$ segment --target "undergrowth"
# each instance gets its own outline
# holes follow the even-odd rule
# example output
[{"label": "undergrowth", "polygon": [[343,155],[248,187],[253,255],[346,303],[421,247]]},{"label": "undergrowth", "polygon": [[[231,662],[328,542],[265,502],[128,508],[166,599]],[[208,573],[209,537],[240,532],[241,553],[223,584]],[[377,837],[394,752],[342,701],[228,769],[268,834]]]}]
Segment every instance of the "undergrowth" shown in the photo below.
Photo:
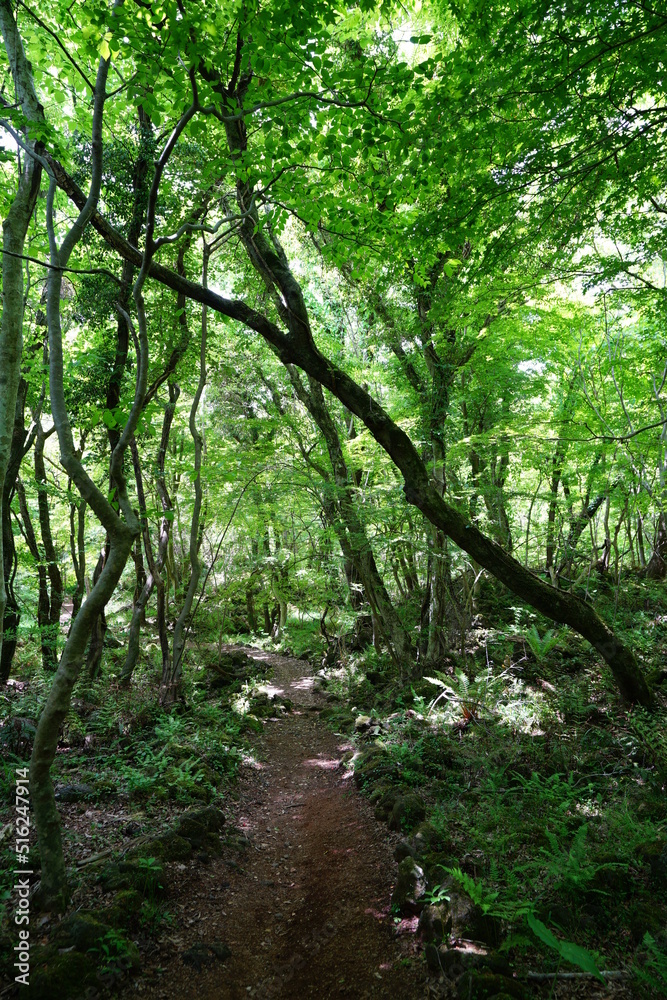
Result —
[{"label": "undergrowth", "polygon": [[[667,710],[659,690],[656,712],[627,707],[618,701],[594,656],[575,637],[513,625],[503,631],[478,629],[478,647],[471,646],[466,669],[457,655],[400,688],[394,667],[387,661],[379,678],[374,654],[366,659],[365,671],[376,683],[365,683],[363,661],[356,660],[353,709],[371,720],[360,729],[360,751],[375,746],[387,752],[382,774],[366,787],[368,794],[391,783],[397,788],[419,793],[425,802],[428,822],[437,835],[425,861],[441,897],[453,886],[503,923],[503,951],[520,958],[543,948],[544,962],[565,960],[589,971],[595,967],[632,970],[636,996],[664,996],[667,978],[667,801],[665,791],[667,760]],[[335,726],[352,726],[343,703],[332,714]],[[328,689],[346,694],[334,676]]]}]

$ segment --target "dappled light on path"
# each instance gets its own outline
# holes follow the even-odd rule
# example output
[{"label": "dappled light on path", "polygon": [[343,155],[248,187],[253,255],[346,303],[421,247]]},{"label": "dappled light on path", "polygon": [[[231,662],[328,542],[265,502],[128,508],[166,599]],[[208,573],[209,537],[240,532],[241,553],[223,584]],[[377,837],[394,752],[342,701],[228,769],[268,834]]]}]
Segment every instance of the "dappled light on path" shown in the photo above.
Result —
[{"label": "dappled light on path", "polygon": [[[229,837],[243,844],[241,851],[183,871],[170,872],[173,899],[188,933],[171,937],[181,942],[169,962],[157,958],[152,987],[143,994],[149,1000],[178,1000],[197,995],[198,1000],[296,1000],[300,997],[411,1000],[428,995],[423,966],[410,960],[415,956],[415,933],[397,933],[389,906],[396,868],[384,830],[373,818],[370,806],[353,791],[343,761],[350,757],[351,744],[330,732],[318,718],[318,698],[310,676],[304,675],[304,662],[262,652],[256,657],[272,664],[274,676],[262,689],[291,699],[295,709],[283,718],[266,722],[243,772],[238,805],[227,803]],[[180,954],[194,943],[225,942],[232,955],[223,965],[209,965],[195,973],[184,965]]]}]

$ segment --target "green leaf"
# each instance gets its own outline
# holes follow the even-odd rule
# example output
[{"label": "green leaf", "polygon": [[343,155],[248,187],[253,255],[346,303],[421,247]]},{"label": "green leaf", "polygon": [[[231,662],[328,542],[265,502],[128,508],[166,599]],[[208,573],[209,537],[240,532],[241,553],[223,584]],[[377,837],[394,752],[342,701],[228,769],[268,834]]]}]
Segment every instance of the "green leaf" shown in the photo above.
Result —
[{"label": "green leaf", "polygon": [[550,948],[558,953],[562,959],[575,965],[603,982],[605,981],[598,968],[591,954],[573,942],[558,940],[555,936],[532,912],[528,912],[526,916],[529,927],[538,938]]},{"label": "green leaf", "polygon": [[594,976],[601,981],[605,982],[604,978],[601,974],[591,954],[586,950],[572,942],[567,941],[565,942],[560,942],[560,953],[562,958]]},{"label": "green leaf", "polygon": [[527,921],[530,928],[537,937],[545,944],[560,954],[560,943],[553,933],[540,921],[530,911],[527,915]]}]

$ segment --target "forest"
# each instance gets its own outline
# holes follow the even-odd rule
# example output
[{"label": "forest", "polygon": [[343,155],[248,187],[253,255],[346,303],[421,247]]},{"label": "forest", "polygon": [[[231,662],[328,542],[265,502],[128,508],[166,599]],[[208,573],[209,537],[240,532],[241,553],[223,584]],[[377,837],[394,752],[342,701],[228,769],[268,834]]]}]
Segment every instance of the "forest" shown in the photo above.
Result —
[{"label": "forest", "polygon": [[642,0],[118,0],[0,0],[0,209],[3,221],[0,378],[0,996],[61,1000],[143,996],[152,1000],[322,997],[485,1000],[667,996],[667,119],[667,4]]}]

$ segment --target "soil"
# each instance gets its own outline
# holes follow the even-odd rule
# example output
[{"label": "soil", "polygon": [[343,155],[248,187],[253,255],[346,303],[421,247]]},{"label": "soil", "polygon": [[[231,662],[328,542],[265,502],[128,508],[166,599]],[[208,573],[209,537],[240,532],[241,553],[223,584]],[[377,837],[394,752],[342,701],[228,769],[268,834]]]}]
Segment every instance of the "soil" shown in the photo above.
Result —
[{"label": "soil", "polygon": [[[322,700],[313,690],[313,679],[305,662],[255,650],[242,650],[273,666],[270,688],[295,703],[292,713],[279,720],[266,722],[253,756],[243,768],[239,798],[229,819],[250,840],[247,850],[203,863],[170,865],[168,909],[179,916],[153,955],[145,957],[143,976],[123,989],[123,998],[140,995],[161,1000],[196,997],[200,1000],[238,1000],[251,997],[273,1000],[307,997],[411,1000],[435,994],[437,987],[427,980],[422,962],[416,958],[415,930],[407,921],[397,926],[390,912],[390,897],[396,872],[386,828],[375,821],[369,806],[358,794],[341,757],[352,747],[317,719]],[[196,944],[228,945],[232,955],[223,963],[211,956],[199,971],[184,962],[184,954]]]}]

